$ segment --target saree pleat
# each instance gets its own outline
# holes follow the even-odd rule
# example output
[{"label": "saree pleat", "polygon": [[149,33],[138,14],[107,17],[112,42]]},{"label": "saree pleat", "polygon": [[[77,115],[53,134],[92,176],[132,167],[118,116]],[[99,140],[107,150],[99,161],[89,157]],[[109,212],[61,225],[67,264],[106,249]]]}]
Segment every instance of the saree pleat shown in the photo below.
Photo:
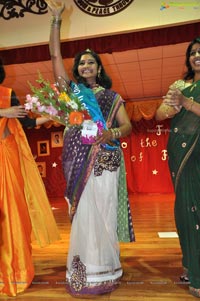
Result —
[{"label": "saree pleat", "polygon": [[[196,288],[200,288],[200,232],[199,228],[200,224],[200,204],[199,206],[200,194],[198,187],[200,182],[200,167],[199,150],[195,153],[197,154],[193,153],[188,161],[186,166],[181,175],[179,180],[179,184],[177,188],[177,192],[178,196],[175,203],[175,216],[176,224],[180,240],[181,247],[183,255],[183,265],[188,271],[188,276],[192,287]],[[198,143],[198,149],[200,149],[200,140]],[[191,177],[192,174],[196,176]]]},{"label": "saree pleat", "polygon": [[[12,132],[14,135],[19,149],[20,163],[20,168],[24,179],[24,191],[31,221],[34,235],[41,247],[60,239],[58,230],[46,192],[45,187],[38,170],[37,166],[33,157],[25,135],[21,126],[18,121],[12,128]],[[9,124],[13,122],[17,120],[9,120]]]},{"label": "saree pleat", "polygon": [[15,296],[18,293],[26,289],[30,284],[34,276],[34,269],[31,254],[31,224],[23,190],[24,184],[23,178],[19,171],[20,162],[17,145],[13,135],[9,135],[7,138],[1,141],[0,154],[0,164],[1,168],[0,179],[1,190],[0,205],[1,240],[0,245],[0,289],[1,293],[11,296]]}]

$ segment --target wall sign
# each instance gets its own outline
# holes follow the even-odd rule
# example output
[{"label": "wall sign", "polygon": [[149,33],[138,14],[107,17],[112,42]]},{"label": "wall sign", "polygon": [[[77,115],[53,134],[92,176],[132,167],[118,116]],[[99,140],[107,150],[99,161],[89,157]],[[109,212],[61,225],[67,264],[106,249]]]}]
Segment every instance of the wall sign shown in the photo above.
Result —
[{"label": "wall sign", "polygon": [[122,11],[128,7],[134,0],[74,0],[75,4],[84,12],[88,14],[93,16],[100,17],[110,16],[118,13]]}]

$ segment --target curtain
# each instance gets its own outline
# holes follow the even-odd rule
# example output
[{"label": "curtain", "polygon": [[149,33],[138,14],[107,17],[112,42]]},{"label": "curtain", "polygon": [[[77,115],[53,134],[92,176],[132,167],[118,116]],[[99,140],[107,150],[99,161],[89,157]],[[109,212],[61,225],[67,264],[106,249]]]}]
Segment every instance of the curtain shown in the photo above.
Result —
[{"label": "curtain", "polygon": [[169,171],[168,164],[167,145],[170,123],[169,119],[161,122],[157,122],[154,117],[155,113],[161,102],[161,100],[152,100],[150,101],[130,102],[126,103],[126,109],[133,126],[133,131],[129,137],[121,139],[121,144],[125,158],[126,169],[127,173],[127,183],[129,192],[152,193],[173,193],[173,188]]},{"label": "curtain", "polygon": [[[84,49],[88,48],[92,49],[98,53],[110,53],[142,48],[151,47],[181,43],[191,41],[194,37],[199,36],[200,30],[200,22],[187,24],[156,29],[133,32],[93,38],[84,39],[72,41],[63,41],[61,44],[63,58],[72,57],[78,52]],[[10,49],[0,50],[0,56],[3,60],[5,65],[50,60],[49,49],[48,44],[40,45]]]}]

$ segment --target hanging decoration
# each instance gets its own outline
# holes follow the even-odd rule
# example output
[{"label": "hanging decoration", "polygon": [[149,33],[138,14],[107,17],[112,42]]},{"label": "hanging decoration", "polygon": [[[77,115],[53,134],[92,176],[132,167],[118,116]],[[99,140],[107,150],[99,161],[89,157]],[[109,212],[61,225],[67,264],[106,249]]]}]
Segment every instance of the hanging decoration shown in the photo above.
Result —
[{"label": "hanging decoration", "polygon": [[45,1],[43,0],[0,0],[0,15],[3,19],[8,20],[13,18],[17,18],[24,17],[24,14],[27,13],[40,14],[44,14],[48,12],[48,7]]}]

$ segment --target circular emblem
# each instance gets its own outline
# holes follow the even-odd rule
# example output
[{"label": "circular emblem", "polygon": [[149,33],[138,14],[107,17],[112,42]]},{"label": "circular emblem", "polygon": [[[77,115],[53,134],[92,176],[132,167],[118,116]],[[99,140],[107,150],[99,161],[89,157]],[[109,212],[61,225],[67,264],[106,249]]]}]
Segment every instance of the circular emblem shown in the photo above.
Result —
[{"label": "circular emblem", "polygon": [[114,14],[116,14],[120,12],[129,6],[134,0],[74,0],[75,4],[84,12],[90,15],[100,17],[110,16]]}]

